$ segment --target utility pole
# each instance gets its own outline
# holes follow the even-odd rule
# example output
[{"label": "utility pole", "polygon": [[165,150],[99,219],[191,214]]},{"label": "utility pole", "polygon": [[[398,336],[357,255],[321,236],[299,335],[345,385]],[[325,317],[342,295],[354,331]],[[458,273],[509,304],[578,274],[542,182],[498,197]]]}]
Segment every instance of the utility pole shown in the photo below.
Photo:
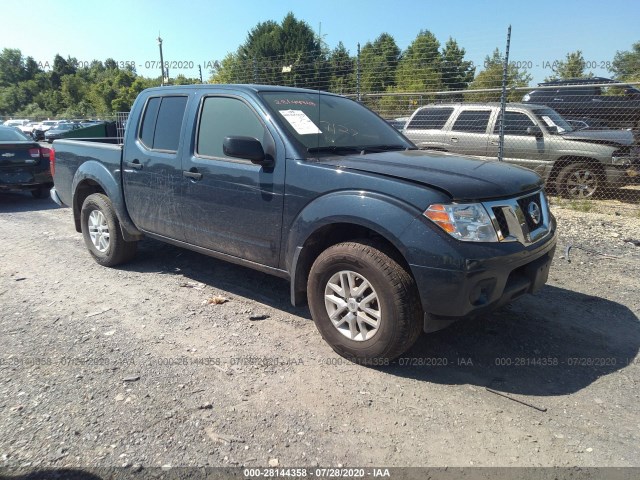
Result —
[{"label": "utility pole", "polygon": [[511,24],[508,28],[506,49],[503,66],[501,101],[500,113],[499,122],[500,120],[499,129],[499,145],[498,160],[503,162],[504,152],[504,122],[507,94],[506,89],[508,77],[509,54],[511,35]]},{"label": "utility pole", "polygon": [[160,56],[161,76],[161,86],[164,86],[165,80],[165,74],[163,56],[162,44],[162,40],[160,36],[157,39],[157,40],[159,47]]},{"label": "utility pole", "polygon": [[200,63],[198,66],[199,70],[199,75],[201,85],[203,83],[202,70]]},{"label": "utility pole", "polygon": [[358,43],[357,46],[357,54],[356,75],[356,89],[357,99],[359,103],[361,101],[360,84],[361,79],[360,60],[360,43]]}]

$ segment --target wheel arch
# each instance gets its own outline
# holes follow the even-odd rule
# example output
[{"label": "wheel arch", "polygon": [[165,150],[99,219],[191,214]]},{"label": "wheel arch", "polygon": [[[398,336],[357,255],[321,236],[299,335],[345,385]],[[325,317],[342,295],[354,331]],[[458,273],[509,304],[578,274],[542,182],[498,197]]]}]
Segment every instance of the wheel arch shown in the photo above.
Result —
[{"label": "wheel arch", "polygon": [[548,182],[550,184],[554,184],[557,179],[558,175],[563,168],[573,163],[583,162],[593,166],[598,169],[600,174],[604,175],[604,167],[601,162],[594,158],[585,156],[567,155],[559,158],[555,161],[552,169],[549,175]]},{"label": "wheel arch", "polygon": [[[375,243],[409,272],[411,272],[404,243],[400,239],[403,233],[419,214],[417,209],[396,199],[373,193],[351,192],[342,192],[317,200],[302,211],[293,223],[286,243],[284,265],[291,277],[291,301],[293,305],[305,304],[307,282],[311,266],[320,253],[333,245],[347,241],[364,240]],[[327,212],[341,212],[341,215],[334,215],[323,218],[322,214]]]},{"label": "wheel arch", "polygon": [[130,241],[140,240],[143,235],[135,226],[127,213],[123,193],[122,186],[104,165],[96,161],[87,161],[80,165],[73,178],[72,187],[73,196],[72,201],[72,206],[75,225],[77,231],[81,232],[81,225],[80,214],[83,203],[88,196],[94,193],[102,193],[108,197],[112,204],[117,215],[122,233],[125,240]]}]

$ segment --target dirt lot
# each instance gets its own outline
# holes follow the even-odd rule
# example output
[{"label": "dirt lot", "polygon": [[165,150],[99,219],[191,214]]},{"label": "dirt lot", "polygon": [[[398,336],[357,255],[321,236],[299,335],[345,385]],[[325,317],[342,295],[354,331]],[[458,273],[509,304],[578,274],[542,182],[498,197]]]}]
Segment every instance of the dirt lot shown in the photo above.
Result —
[{"label": "dirt lot", "polygon": [[[624,240],[640,240],[640,216],[577,212],[555,207],[560,224],[560,242],[549,284],[537,295],[521,299],[492,315],[457,324],[444,331],[423,337],[407,355],[386,368],[366,368],[345,362],[321,341],[306,308],[291,308],[287,282],[153,241],[142,242],[137,260],[121,269],[102,268],[92,261],[73,225],[70,210],[20,194],[0,194],[0,467],[48,467],[145,466],[240,465],[321,466],[640,466],[640,288],[640,247]],[[208,303],[215,296],[228,299],[227,303]],[[564,250],[572,243],[569,263]]]}]

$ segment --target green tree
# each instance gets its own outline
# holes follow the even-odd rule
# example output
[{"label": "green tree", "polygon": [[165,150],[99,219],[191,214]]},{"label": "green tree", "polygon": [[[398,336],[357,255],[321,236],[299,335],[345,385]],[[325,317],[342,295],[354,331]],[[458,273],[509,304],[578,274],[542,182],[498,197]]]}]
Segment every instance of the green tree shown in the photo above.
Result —
[{"label": "green tree", "polygon": [[293,13],[288,13],[280,24],[271,20],[259,23],[250,31],[244,43],[238,47],[236,52],[228,54],[221,62],[217,62],[211,72],[211,83],[257,83],[290,85],[302,87],[314,88],[327,83],[327,68],[322,43],[306,22],[296,19]]},{"label": "green tree", "polygon": [[[503,58],[498,48],[496,48],[491,56],[486,56],[484,64],[484,70],[478,73],[465,94],[465,100],[484,102],[491,101],[499,101],[501,97],[501,91],[472,93],[472,90],[489,89],[500,89],[502,85],[503,69]],[[526,70],[517,68],[515,64],[509,64],[507,68],[507,89],[512,89],[516,87],[524,87],[528,85],[532,78]],[[522,92],[511,90],[508,93],[508,101],[514,101],[519,100],[522,96]]]},{"label": "green tree", "polygon": [[340,41],[334,50],[330,53],[328,61],[329,65],[329,91],[336,93],[343,94],[354,93],[356,84],[355,59],[349,55],[348,51]]},{"label": "green tree", "polygon": [[546,78],[545,81],[549,81],[561,79],[583,78],[588,77],[593,77],[593,72],[585,73],[586,63],[583,56],[582,51],[578,50],[567,54],[565,60],[554,62],[555,67],[554,70],[554,74]]},{"label": "green tree", "polygon": [[367,42],[361,50],[361,91],[369,93],[383,92],[396,85],[396,72],[401,52],[394,39],[389,33],[382,33],[372,42]]},{"label": "green tree", "polygon": [[0,54],[0,87],[15,85],[21,81],[27,79],[24,61],[21,51],[18,49],[14,49],[4,48]]},{"label": "green tree", "polygon": [[[250,83],[249,77],[243,65],[244,64],[236,53],[228,53],[222,61],[215,61],[213,68],[210,73],[209,83],[221,84]],[[260,79],[258,83],[269,83],[266,81]]]},{"label": "green tree", "polygon": [[610,70],[618,80],[632,82],[636,82],[640,81],[640,41],[633,44],[630,51],[617,51],[612,62]]},{"label": "green tree", "polygon": [[432,33],[428,31],[421,31],[416,38],[407,48],[403,53],[399,61],[396,73],[396,82],[397,90],[401,92],[422,92],[437,91],[442,88],[441,64],[440,43]]},{"label": "green tree", "polygon": [[457,42],[453,38],[449,38],[442,52],[441,70],[442,72],[442,84],[445,90],[457,91],[466,89],[473,80],[475,73],[475,67],[471,61],[464,60],[465,53],[465,49],[458,46]]}]

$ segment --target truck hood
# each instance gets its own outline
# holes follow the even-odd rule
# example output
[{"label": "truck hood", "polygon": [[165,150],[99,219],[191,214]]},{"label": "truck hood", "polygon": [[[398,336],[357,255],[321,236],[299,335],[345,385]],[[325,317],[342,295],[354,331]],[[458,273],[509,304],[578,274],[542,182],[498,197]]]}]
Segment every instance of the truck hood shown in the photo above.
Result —
[{"label": "truck hood", "polygon": [[345,169],[376,174],[421,184],[443,191],[457,201],[485,200],[494,198],[515,196],[541,188],[543,181],[537,174],[530,170],[498,162],[462,157],[454,155],[413,150],[353,155],[323,157],[316,159],[319,163]]},{"label": "truck hood", "polygon": [[561,135],[563,139],[580,141],[598,144],[616,146],[628,146],[633,145],[634,141],[633,135],[630,131],[624,130],[581,130],[579,131],[568,132]]}]

